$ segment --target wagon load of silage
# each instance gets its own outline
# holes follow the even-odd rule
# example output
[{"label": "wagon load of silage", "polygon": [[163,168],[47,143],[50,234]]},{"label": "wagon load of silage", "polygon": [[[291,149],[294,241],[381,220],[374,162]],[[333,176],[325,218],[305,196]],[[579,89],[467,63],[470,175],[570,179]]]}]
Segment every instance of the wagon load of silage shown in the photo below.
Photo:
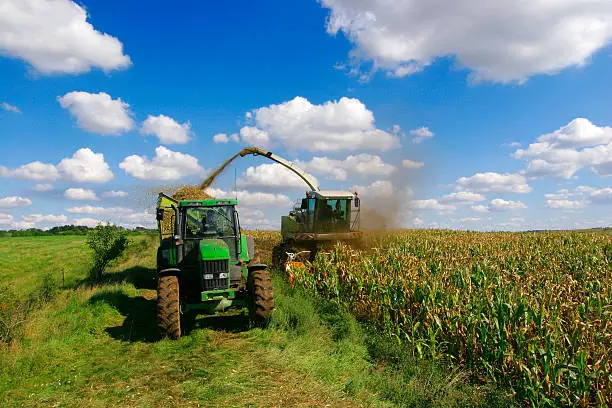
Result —
[{"label": "wagon load of silage", "polygon": [[[198,200],[211,199],[212,197],[199,187],[187,185],[188,186],[183,186],[176,190],[171,196],[175,201],[188,200]],[[164,216],[160,223],[160,231],[163,239],[172,237],[174,229],[175,217],[174,211],[170,208],[170,200],[166,199],[168,203],[160,203],[160,206],[165,208],[164,211]]]},{"label": "wagon load of silage", "polygon": [[214,198],[208,194],[203,190],[196,186],[191,186],[187,185],[180,188],[172,195],[172,198],[178,201],[183,200],[201,200]]}]

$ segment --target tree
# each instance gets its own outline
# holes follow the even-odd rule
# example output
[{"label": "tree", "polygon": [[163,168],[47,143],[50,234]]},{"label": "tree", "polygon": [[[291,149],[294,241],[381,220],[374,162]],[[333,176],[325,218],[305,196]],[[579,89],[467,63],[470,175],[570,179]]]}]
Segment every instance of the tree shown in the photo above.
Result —
[{"label": "tree", "polygon": [[92,268],[90,276],[93,281],[99,281],[102,277],[103,272],[109,264],[123,253],[129,244],[129,240],[127,237],[127,231],[121,230],[113,225],[107,225],[99,224],[87,234],[87,243],[94,252],[93,260],[94,264]]}]

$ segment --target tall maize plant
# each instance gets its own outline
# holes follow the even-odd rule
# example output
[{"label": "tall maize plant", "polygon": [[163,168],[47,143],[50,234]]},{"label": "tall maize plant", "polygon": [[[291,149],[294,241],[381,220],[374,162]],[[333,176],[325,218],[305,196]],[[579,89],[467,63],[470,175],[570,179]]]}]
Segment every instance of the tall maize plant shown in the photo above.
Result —
[{"label": "tall maize plant", "polygon": [[536,406],[580,405],[612,406],[612,235],[601,233],[490,233],[435,231],[407,231],[368,237],[368,250],[357,251],[339,244],[331,253],[317,255],[314,264],[292,271],[290,281],[343,304],[360,317],[373,321],[408,344],[416,357],[431,358],[470,372],[478,379],[492,382],[514,391],[518,402]]}]

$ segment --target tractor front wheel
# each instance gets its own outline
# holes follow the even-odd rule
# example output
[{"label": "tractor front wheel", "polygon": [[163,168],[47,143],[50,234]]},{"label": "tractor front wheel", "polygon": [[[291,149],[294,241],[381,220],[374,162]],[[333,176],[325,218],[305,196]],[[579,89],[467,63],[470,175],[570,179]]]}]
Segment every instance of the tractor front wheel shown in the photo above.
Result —
[{"label": "tractor front wheel", "polygon": [[157,295],[157,323],[162,335],[169,337],[171,339],[178,339],[181,335],[179,296],[179,284],[177,276],[169,275],[167,276],[162,276],[158,278]]},{"label": "tractor front wheel", "polygon": [[262,269],[250,272],[248,282],[248,287],[250,298],[249,313],[251,322],[256,326],[261,327],[265,327],[269,323],[274,307],[274,298],[272,284],[268,270]]}]

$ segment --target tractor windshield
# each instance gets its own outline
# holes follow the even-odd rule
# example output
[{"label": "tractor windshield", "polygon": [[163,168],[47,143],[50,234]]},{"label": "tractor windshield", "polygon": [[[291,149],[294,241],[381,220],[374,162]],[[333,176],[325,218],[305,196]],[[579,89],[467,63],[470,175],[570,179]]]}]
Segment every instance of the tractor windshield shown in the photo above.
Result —
[{"label": "tractor windshield", "polygon": [[185,212],[184,235],[185,239],[235,238],[237,234],[234,218],[233,206],[217,206],[215,207],[188,207]]}]

